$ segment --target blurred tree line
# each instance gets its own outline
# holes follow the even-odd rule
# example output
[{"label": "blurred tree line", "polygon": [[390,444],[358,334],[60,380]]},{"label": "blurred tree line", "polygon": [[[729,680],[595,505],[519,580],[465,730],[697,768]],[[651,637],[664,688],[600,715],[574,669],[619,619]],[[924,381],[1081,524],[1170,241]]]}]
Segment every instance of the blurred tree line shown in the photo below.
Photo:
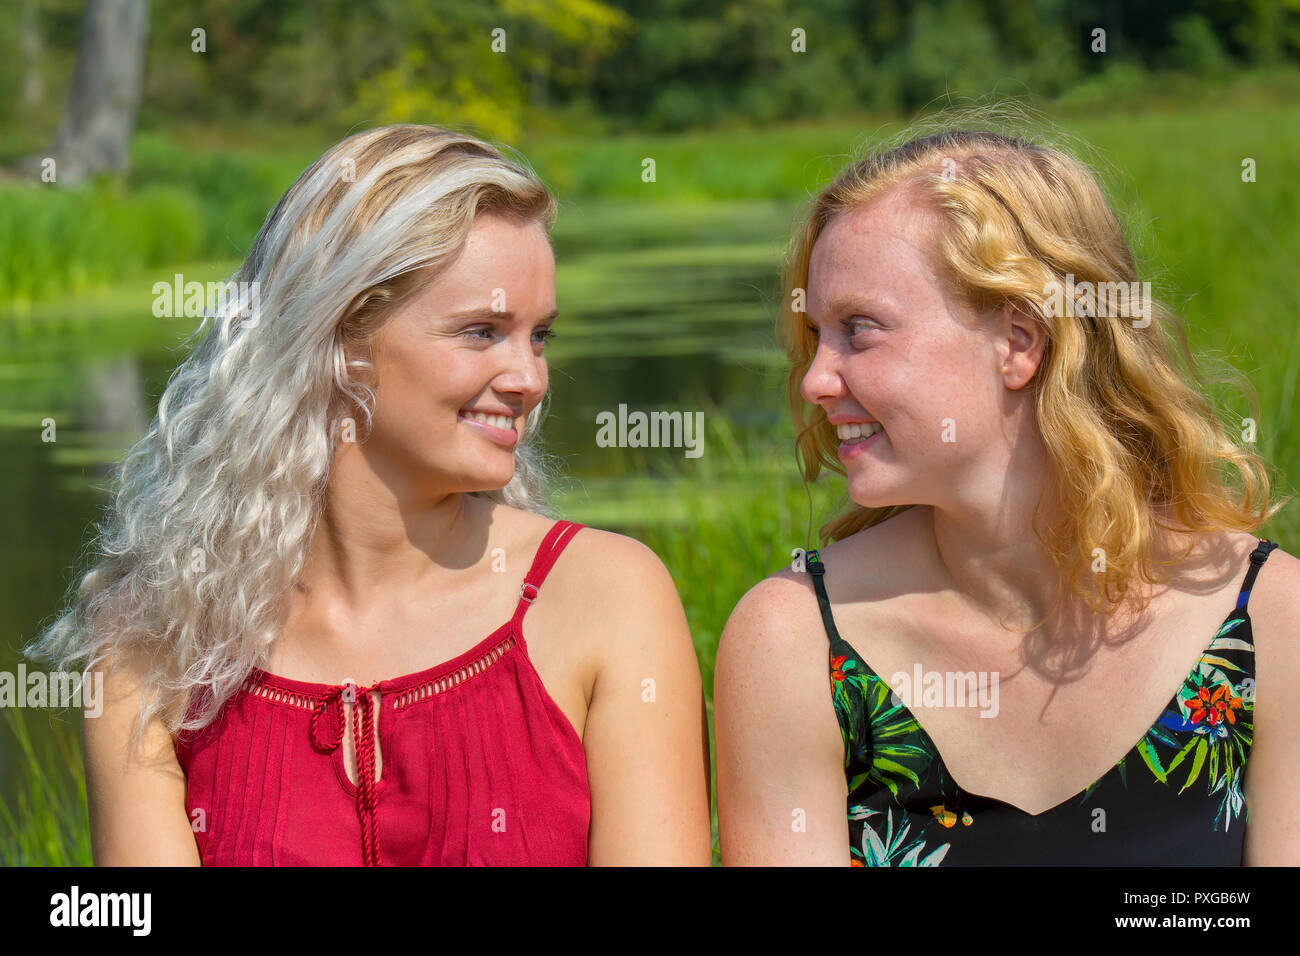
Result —
[{"label": "blurred tree line", "polygon": [[[554,128],[666,130],[729,122],[763,122],[859,112],[909,110],[944,94],[1025,93],[1056,97],[1110,75],[1130,78],[1148,71],[1178,71],[1211,78],[1243,69],[1300,62],[1300,0],[729,0],[707,5],[688,0],[292,0],[211,0],[150,3],[141,122],[148,127],[180,119],[223,127],[256,118],[275,124],[323,124],[341,132],[358,125],[409,120],[458,124],[501,139]],[[0,129],[46,141],[59,122],[77,55],[83,0],[14,0],[0,24]],[[1105,29],[1105,52],[1094,52],[1096,28]]]}]

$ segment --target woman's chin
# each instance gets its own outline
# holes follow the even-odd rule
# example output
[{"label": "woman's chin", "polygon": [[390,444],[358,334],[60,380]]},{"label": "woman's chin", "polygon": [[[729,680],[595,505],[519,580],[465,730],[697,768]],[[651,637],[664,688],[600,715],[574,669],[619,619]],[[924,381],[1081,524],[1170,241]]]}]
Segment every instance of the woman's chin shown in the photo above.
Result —
[{"label": "woman's chin", "polygon": [[480,478],[476,480],[467,480],[466,485],[463,490],[469,493],[482,494],[488,494],[501,491],[509,484],[510,478],[502,480],[498,478],[490,479]]},{"label": "woman's chin", "polygon": [[865,508],[876,509],[887,508],[908,503],[901,494],[893,493],[887,489],[876,487],[858,487],[850,486],[848,490],[849,498],[856,504]]},{"label": "woman's chin", "polygon": [[492,471],[485,470],[468,473],[463,473],[443,483],[443,487],[448,493],[471,494],[486,494],[499,491],[505,488],[514,477],[514,472]]},{"label": "woman's chin", "polygon": [[482,490],[487,492],[494,491],[499,491],[503,489],[512,481],[515,476],[515,472],[513,469],[508,473],[500,472],[490,475],[485,475],[481,476]]}]

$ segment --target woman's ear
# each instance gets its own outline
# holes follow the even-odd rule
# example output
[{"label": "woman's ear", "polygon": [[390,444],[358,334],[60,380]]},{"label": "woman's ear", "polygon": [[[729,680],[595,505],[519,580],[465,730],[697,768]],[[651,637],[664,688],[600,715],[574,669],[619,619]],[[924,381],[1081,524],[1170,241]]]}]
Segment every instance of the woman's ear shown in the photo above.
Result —
[{"label": "woman's ear", "polygon": [[349,379],[375,388],[377,381],[375,366],[376,356],[376,343],[373,338],[369,341],[348,337],[342,343],[344,359]]},{"label": "woman's ear", "polygon": [[358,398],[352,389],[348,390],[343,417],[337,426],[336,441],[354,443],[362,440],[366,422],[369,418],[361,403],[372,405],[376,398],[378,376],[374,364],[374,344],[355,339],[346,339],[341,345],[346,377],[349,382],[367,387],[372,397]]},{"label": "woman's ear", "polygon": [[1032,308],[1024,303],[1008,302],[1001,307],[997,316],[999,342],[1005,342],[1001,371],[1006,387],[1015,390],[1023,388],[1033,380],[1045,355],[1048,338],[1046,326]]}]

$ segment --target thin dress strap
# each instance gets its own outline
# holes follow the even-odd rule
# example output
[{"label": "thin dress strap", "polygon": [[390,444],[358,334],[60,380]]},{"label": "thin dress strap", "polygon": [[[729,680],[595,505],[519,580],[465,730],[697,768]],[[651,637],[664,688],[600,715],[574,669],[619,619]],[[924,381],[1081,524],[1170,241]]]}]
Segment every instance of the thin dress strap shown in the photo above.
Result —
[{"label": "thin dress strap", "polygon": [[819,550],[809,550],[806,555],[806,565],[808,570],[813,576],[813,582],[823,623],[829,640],[832,642],[841,640],[834,621],[828,596],[824,584],[823,578],[825,571],[824,565],[820,562]]},{"label": "thin dress strap", "polygon": [[564,549],[577,533],[584,525],[560,519],[551,527],[538,549],[537,553],[521,587],[521,596],[512,620],[520,621],[530,605],[537,598],[541,585]]},{"label": "thin dress strap", "polygon": [[1247,572],[1235,607],[1240,610],[1246,609],[1256,576],[1269,555],[1279,545],[1267,539],[1260,539],[1260,543],[1250,556],[1250,566]]}]

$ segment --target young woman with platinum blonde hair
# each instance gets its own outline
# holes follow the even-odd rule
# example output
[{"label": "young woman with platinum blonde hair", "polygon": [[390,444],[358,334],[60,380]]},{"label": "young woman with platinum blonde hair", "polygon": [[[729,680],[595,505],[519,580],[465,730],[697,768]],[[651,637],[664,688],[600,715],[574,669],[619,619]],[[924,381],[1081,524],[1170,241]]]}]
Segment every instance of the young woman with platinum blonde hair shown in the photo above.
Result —
[{"label": "young woman with platinum blonde hair", "polygon": [[720,841],[724,862],[879,866],[1272,864],[1300,862],[1300,697],[1300,561],[1253,534],[1274,512],[1265,465],[1202,396],[1200,375],[1174,314],[1154,303],[1131,315],[1109,314],[1098,297],[1062,305],[1055,290],[1120,283],[1140,289],[1138,266],[1093,172],[1061,150],[1007,135],[948,127],[856,161],[817,196],[787,258],[782,326],[790,364],[789,398],[805,480],[828,468],[844,476],[852,507],[822,530],[830,544],[751,589],[734,610],[718,649],[715,686]]},{"label": "young woman with platinum blonde hair", "polygon": [[[93,568],[82,579],[69,609],[33,647],[40,656],[106,671],[104,714],[82,719],[94,856],[99,864],[708,864],[710,857],[707,756],[699,673],[680,601],[663,564],[638,541],[548,517],[536,440],[548,384],[544,348],[556,316],[554,261],[548,237],[556,202],[532,172],[476,138],[432,127],[403,124],[356,134],[330,149],[302,174],[270,214],[236,280],[257,291],[258,309],[226,310],[171,378],[150,430],[127,455]],[[654,704],[643,701],[644,679],[655,682]]]}]

